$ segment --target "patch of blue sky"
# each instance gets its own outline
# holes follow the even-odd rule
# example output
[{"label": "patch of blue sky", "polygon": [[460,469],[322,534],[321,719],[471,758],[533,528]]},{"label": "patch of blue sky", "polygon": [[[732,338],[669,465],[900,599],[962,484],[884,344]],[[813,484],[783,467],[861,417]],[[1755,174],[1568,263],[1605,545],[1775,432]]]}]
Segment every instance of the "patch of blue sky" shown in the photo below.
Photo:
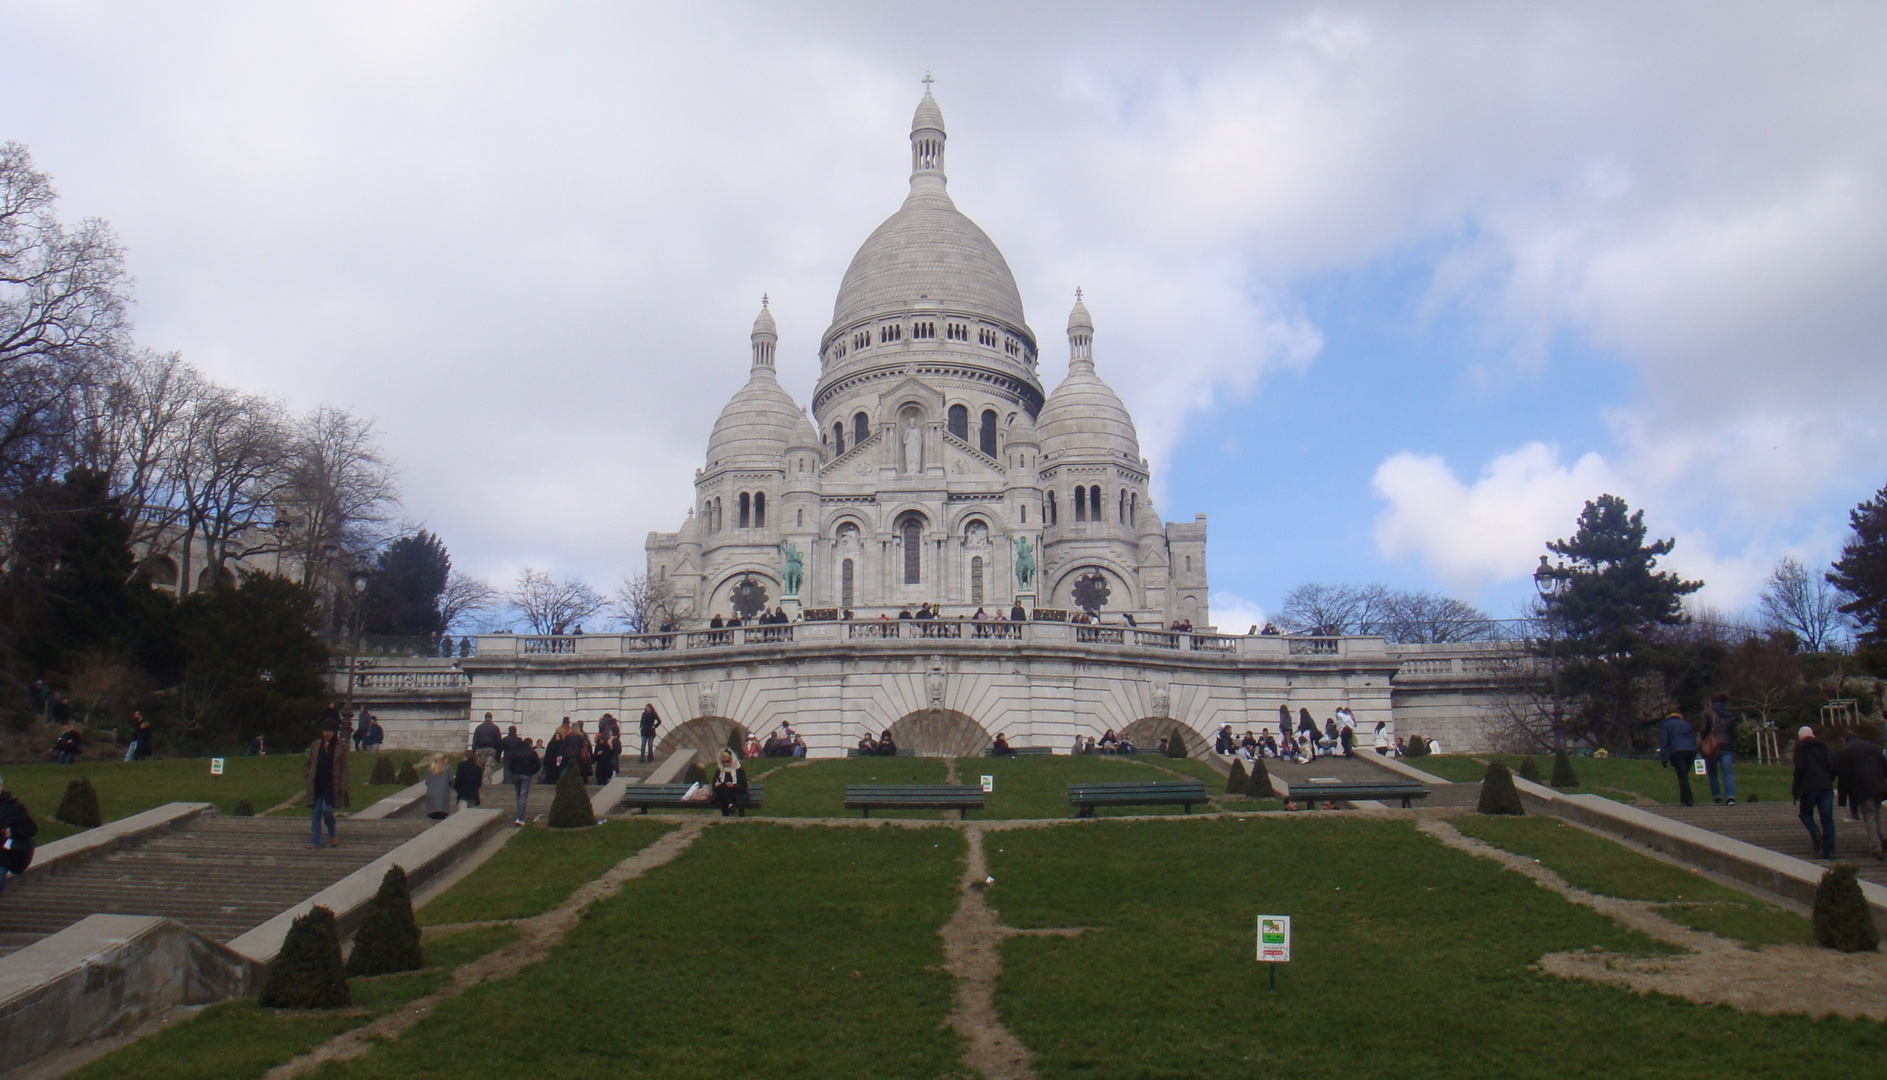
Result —
[{"label": "patch of blue sky", "polygon": [[[1444,590],[1413,557],[1387,561],[1371,535],[1384,503],[1372,492],[1371,479],[1385,458],[1402,451],[1440,456],[1468,483],[1487,462],[1532,440],[1555,446],[1568,463],[1591,450],[1608,453],[1614,443],[1602,411],[1633,399],[1637,373],[1617,358],[1569,337],[1550,342],[1543,362],[1520,362],[1480,315],[1460,306],[1425,307],[1436,252],[1423,250],[1299,283],[1294,295],[1325,338],[1323,350],[1301,373],[1274,374],[1243,399],[1225,400],[1192,419],[1168,466],[1165,512],[1173,519],[1208,513],[1213,590],[1230,592],[1273,612],[1283,593],[1303,582],[1352,583],[1379,581],[1398,587]],[[1491,613],[1505,617],[1531,591],[1530,581],[1494,585],[1480,599]]]}]

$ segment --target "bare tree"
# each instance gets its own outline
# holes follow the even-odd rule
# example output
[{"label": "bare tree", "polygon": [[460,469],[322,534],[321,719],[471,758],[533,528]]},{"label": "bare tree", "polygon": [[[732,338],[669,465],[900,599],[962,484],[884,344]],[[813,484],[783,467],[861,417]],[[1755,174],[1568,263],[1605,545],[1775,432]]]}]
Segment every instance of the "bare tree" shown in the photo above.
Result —
[{"label": "bare tree", "polygon": [[1393,590],[1378,583],[1360,586],[1333,586],[1314,583],[1299,586],[1284,596],[1278,621],[1289,632],[1325,636],[1353,634],[1382,634],[1394,643],[1427,643],[1487,640],[1496,635],[1497,625],[1481,610],[1461,601],[1433,594]]},{"label": "bare tree", "polygon": [[1359,601],[1354,589],[1344,586],[1330,586],[1317,583],[1309,583],[1294,588],[1283,597],[1278,618],[1281,626],[1289,632],[1322,636],[1337,636],[1355,632],[1359,614]]},{"label": "bare tree", "polygon": [[252,549],[250,553],[275,547],[297,556],[304,586],[317,587],[345,570],[345,563],[385,543],[398,496],[393,471],[379,447],[373,422],[355,417],[348,411],[324,405],[292,423],[284,450],[283,473],[274,506],[280,526],[273,544]]},{"label": "bare tree", "polygon": [[132,545],[149,545],[178,524],[185,513],[181,473],[190,413],[210,385],[176,354],[141,350],[113,359],[109,378],[90,385],[81,392],[74,452],[77,463],[108,476],[113,494],[122,499],[131,513]]},{"label": "bare tree", "polygon": [[580,626],[583,620],[591,618],[606,606],[605,598],[584,582],[574,578],[556,578],[547,572],[527,566],[522,570],[508,599],[533,633],[549,635],[565,634]]},{"label": "bare tree", "polygon": [[1773,630],[1785,630],[1794,635],[1803,648],[1810,652],[1825,652],[1837,646],[1844,623],[1840,595],[1822,574],[1810,574],[1800,562],[1791,557],[1784,557],[1766,580],[1759,601],[1763,617]]},{"label": "bare tree", "polygon": [[666,625],[676,624],[687,615],[687,605],[677,598],[670,582],[665,579],[651,579],[644,573],[625,578],[612,600],[612,610],[619,624],[630,633],[641,634],[654,632]]},{"label": "bare tree", "polygon": [[1443,643],[1488,640],[1494,636],[1496,628],[1489,616],[1478,608],[1459,600],[1435,594],[1416,592],[1397,592],[1390,594],[1384,615],[1376,629],[1392,641],[1400,644]]},{"label": "bare tree", "polygon": [[483,580],[455,571],[450,574],[446,587],[439,600],[442,623],[448,632],[463,632],[471,627],[466,624],[497,606],[501,599],[499,591]]},{"label": "bare tree", "polygon": [[131,293],[119,244],[106,222],[88,218],[68,231],[53,212],[57,196],[48,177],[36,169],[24,145],[0,142],[0,483],[8,490],[55,467],[67,437],[73,390],[93,380],[102,361],[122,348],[129,337],[126,308]]},{"label": "bare tree", "polygon": [[228,559],[238,553],[238,537],[250,527],[267,520],[284,477],[288,436],[279,406],[266,399],[213,386],[198,398],[185,419],[179,487],[184,510],[181,562],[183,588],[192,587],[191,560],[195,538],[202,537],[206,547],[205,580],[219,580]]}]

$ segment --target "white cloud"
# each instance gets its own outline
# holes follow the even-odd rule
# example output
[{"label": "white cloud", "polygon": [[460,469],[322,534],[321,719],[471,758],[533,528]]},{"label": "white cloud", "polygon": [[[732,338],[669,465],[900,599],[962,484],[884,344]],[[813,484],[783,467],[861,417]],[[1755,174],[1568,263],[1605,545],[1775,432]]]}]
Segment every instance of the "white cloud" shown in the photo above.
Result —
[{"label": "white cloud", "polygon": [[1257,604],[1233,593],[1218,591],[1210,594],[1209,599],[1211,616],[1220,633],[1233,634],[1244,634],[1253,626],[1262,628],[1268,620],[1268,616]]},{"label": "white cloud", "polygon": [[1608,464],[1598,454],[1586,454],[1569,466],[1562,464],[1557,449],[1532,442],[1493,460],[1472,484],[1464,484],[1440,457],[1400,453],[1381,463],[1372,481],[1373,490],[1389,504],[1375,523],[1374,539],[1386,558],[1417,557],[1450,588],[1472,597],[1493,583],[1517,580],[1532,572],[1546,540],[1566,536],[1585,501],[1607,491],[1629,497]]}]

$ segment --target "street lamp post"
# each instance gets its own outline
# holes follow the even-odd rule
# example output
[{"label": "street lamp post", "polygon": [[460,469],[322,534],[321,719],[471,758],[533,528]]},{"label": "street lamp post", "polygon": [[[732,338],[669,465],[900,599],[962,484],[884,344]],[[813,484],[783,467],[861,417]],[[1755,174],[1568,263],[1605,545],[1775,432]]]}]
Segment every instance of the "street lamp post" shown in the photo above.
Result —
[{"label": "street lamp post", "polygon": [[354,714],[355,697],[360,641],[361,607],[369,574],[365,569],[356,567],[349,574],[353,592],[351,619],[350,645],[345,715],[351,718]]},{"label": "street lamp post", "polygon": [[1551,677],[1552,710],[1551,715],[1555,752],[1563,751],[1564,747],[1559,667],[1557,657],[1557,635],[1555,627],[1556,605],[1566,586],[1565,565],[1549,566],[1547,555],[1541,555],[1539,565],[1533,575],[1546,615]]}]

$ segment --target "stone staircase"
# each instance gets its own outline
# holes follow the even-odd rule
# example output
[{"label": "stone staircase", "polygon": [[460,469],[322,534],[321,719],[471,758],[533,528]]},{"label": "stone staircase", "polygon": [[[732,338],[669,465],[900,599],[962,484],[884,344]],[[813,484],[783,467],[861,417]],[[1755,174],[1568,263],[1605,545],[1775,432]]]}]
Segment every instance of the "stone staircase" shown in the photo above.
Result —
[{"label": "stone staircase", "polygon": [[[1818,849],[1811,849],[1808,833],[1800,821],[1795,803],[1762,802],[1723,806],[1708,803],[1708,789],[1702,777],[1693,778],[1693,789],[1702,789],[1704,802],[1688,808],[1675,804],[1641,805],[1637,808],[1782,854],[1824,865]],[[1887,865],[1870,858],[1872,849],[1861,821],[1849,818],[1847,808],[1835,807],[1836,861],[1855,864],[1859,878],[1887,886]]]},{"label": "stone staircase", "polygon": [[339,847],[315,849],[310,843],[307,816],[234,818],[208,814],[128,848],[90,859],[48,875],[9,883],[0,898],[0,955],[8,954],[96,913],[166,916],[215,941],[228,942],[327,887],[420,834],[432,823],[423,816],[372,821],[340,820]]},{"label": "stone staircase", "polygon": [[[508,784],[486,784],[481,790],[481,806],[498,809],[510,814],[515,812],[515,790]],[[527,799],[528,812],[532,819],[548,813],[554,797],[555,785],[541,783],[541,778],[534,782]],[[629,777],[639,781],[646,780],[666,759],[662,756],[649,763],[638,763],[631,752],[618,769],[617,776]],[[423,802],[401,813],[402,817],[424,817],[425,810]],[[586,791],[593,795],[600,789],[592,782],[586,786]]]}]

